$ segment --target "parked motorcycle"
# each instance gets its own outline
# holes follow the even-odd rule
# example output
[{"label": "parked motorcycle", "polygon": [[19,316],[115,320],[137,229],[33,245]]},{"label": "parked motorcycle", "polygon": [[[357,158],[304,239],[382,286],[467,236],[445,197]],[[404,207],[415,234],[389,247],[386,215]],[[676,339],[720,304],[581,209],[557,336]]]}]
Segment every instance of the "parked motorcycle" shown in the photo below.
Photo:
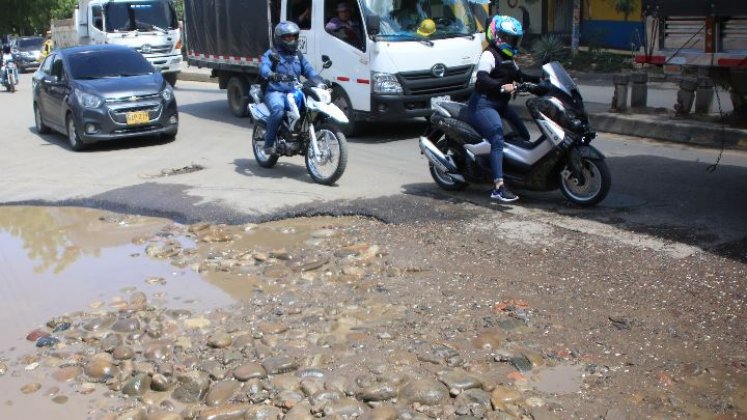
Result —
[{"label": "parked motorcycle", "polygon": [[[532,142],[523,139],[513,130],[507,130],[504,149],[504,177],[509,184],[521,189],[547,191],[559,189],[568,200],[580,206],[592,206],[603,200],[608,194],[611,183],[611,174],[606,164],[604,155],[589,143],[597,136],[591,129],[581,94],[572,78],[558,62],[543,65],[544,80],[538,85],[527,83],[517,84],[517,92],[542,92],[526,101],[526,106],[542,134]],[[489,161],[490,143],[480,136],[470,124],[467,105],[454,102],[443,102],[434,105],[434,111],[425,134],[420,137],[419,145],[422,153],[427,157],[432,177],[439,186],[446,190],[461,190],[471,183],[492,183],[493,179]],[[511,127],[507,120],[503,120],[504,130]]]},{"label": "parked motorcycle", "polygon": [[15,92],[18,81],[18,72],[17,67],[11,54],[3,54],[3,65],[0,69],[0,83],[5,87],[8,92]]},{"label": "parked motorcycle", "polygon": [[[286,95],[286,112],[278,131],[275,147],[276,153],[269,155],[264,152],[264,138],[270,111],[262,101],[262,90],[259,84],[252,85],[249,92],[254,102],[248,106],[254,123],[252,143],[255,158],[260,167],[271,168],[277,163],[279,156],[293,156],[299,154],[305,156],[306,169],[315,182],[326,185],[334,184],[342,175],[347,163],[347,141],[337,124],[347,124],[348,120],[344,113],[331,101],[331,87],[319,87],[309,81],[302,83],[295,78],[288,76],[281,81],[294,83],[294,90]],[[328,60],[323,67],[328,68],[332,63]]]}]

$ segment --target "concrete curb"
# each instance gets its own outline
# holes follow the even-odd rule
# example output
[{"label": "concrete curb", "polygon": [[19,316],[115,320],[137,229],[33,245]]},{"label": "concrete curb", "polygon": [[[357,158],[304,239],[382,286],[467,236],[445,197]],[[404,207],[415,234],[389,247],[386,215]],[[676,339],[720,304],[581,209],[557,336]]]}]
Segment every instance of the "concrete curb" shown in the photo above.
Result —
[{"label": "concrete curb", "polygon": [[217,83],[219,79],[215,78],[211,78],[209,73],[202,71],[182,71],[178,73],[178,80],[191,81],[198,82]]}]

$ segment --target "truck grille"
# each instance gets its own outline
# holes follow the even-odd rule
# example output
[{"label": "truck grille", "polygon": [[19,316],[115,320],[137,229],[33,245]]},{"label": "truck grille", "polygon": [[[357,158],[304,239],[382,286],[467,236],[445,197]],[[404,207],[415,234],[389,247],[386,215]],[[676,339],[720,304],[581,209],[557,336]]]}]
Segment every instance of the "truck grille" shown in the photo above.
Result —
[{"label": "truck grille", "polygon": [[464,66],[447,67],[442,78],[434,76],[430,70],[426,71],[404,72],[398,73],[399,80],[403,87],[405,95],[445,94],[451,91],[468,87],[473,68],[473,65],[462,65]]},{"label": "truck grille", "polygon": [[146,46],[137,47],[135,50],[142,54],[166,54],[171,52],[173,48],[173,44],[164,44],[162,45],[154,45],[146,47]]}]

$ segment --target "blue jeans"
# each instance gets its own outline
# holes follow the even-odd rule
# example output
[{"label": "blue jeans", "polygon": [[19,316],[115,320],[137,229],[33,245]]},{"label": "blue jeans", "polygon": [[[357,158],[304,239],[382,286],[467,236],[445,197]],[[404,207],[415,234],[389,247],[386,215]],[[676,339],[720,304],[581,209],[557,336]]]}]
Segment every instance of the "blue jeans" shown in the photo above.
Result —
[{"label": "blue jeans", "polygon": [[468,109],[472,125],[482,137],[489,141],[491,145],[490,162],[494,182],[498,182],[503,180],[503,172],[502,168],[504,140],[503,129],[500,115],[498,112],[498,102],[488,99],[485,95],[477,93],[473,93],[468,102]]},{"label": "blue jeans", "polygon": [[277,135],[278,129],[284,115],[285,107],[286,93],[275,91],[268,91],[264,96],[264,102],[270,111],[270,115],[267,120],[267,127],[265,135],[265,147],[270,147],[274,145]]},{"label": "blue jeans", "polygon": [[519,116],[514,109],[506,105],[503,109],[499,109],[499,114],[509,122],[515,130],[520,137],[525,140],[530,140],[530,134],[526,126],[523,121]]}]

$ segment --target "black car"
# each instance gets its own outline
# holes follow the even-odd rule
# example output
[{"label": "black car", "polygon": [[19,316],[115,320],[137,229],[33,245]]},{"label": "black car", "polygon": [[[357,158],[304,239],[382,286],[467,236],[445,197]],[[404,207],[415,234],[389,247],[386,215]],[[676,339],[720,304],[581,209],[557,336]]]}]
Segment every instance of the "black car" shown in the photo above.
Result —
[{"label": "black car", "polygon": [[172,88],[141,54],[125,46],[105,45],[69,48],[53,51],[44,61],[32,78],[33,102],[36,128],[39,133],[46,133],[53,129],[67,135],[70,146],[73,150],[80,150],[90,143],[109,140],[152,135],[157,135],[172,140],[178,132],[178,109]]},{"label": "black car", "polygon": [[42,50],[45,39],[42,37],[20,37],[12,40],[11,45],[11,51],[19,71],[24,72],[29,69],[36,69],[42,60]]}]

